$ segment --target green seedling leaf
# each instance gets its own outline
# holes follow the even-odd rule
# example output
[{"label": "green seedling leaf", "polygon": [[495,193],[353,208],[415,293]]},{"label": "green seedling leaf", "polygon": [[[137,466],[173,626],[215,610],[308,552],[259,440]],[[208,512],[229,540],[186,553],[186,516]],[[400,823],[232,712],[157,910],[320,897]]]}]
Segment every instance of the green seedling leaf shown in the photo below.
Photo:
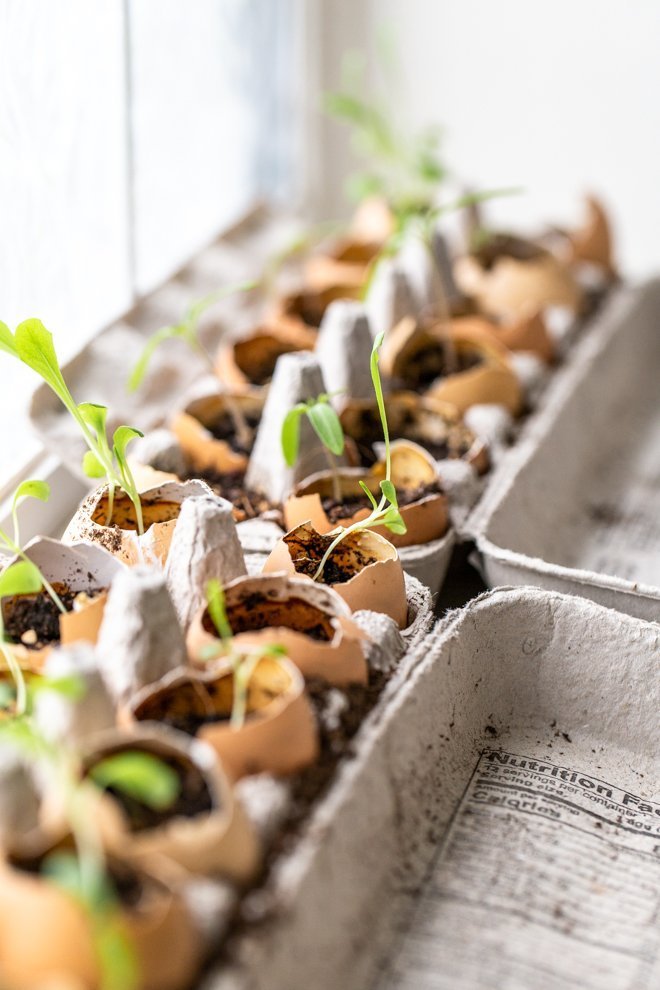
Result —
[{"label": "green seedling leaf", "polygon": [[39,675],[35,675],[31,678],[29,687],[30,693],[34,695],[44,693],[52,692],[71,700],[78,701],[84,697],[86,689],[85,684],[82,678],[74,674],[55,678]]},{"label": "green seedling leaf", "polygon": [[18,357],[14,337],[8,327],[4,322],[0,321],[0,350],[3,350],[15,357]]},{"label": "green seedling leaf", "polygon": [[12,505],[15,509],[20,499],[30,497],[38,499],[44,502],[48,502],[50,495],[50,485],[42,480],[31,479],[23,482],[19,485],[14,494]]},{"label": "green seedling leaf", "polygon": [[180,791],[180,781],[175,771],[161,760],[151,754],[135,750],[117,753],[102,760],[91,768],[88,776],[102,789],[113,788],[154,810],[163,811],[172,806]]},{"label": "green seedling leaf", "polygon": [[52,334],[46,329],[41,321],[37,319],[29,319],[21,323],[17,329],[14,337],[16,352],[21,361],[37,373],[55,393],[69,411],[75,410],[74,416],[77,414],[77,408],[62,375],[54,346]]},{"label": "green seedling leaf", "polygon": [[85,402],[78,405],[78,410],[85,421],[94,431],[98,435],[106,435],[106,424],[108,411],[107,407],[99,404]]},{"label": "green seedling leaf", "polygon": [[281,433],[281,445],[286,464],[291,468],[295,463],[298,455],[300,435],[300,424],[301,416],[307,411],[307,407],[305,403],[300,403],[290,410],[283,421]]},{"label": "green seedling leaf", "polygon": [[338,457],[344,450],[344,433],[338,415],[326,399],[309,406],[306,411],[309,420],[317,436],[325,447]]},{"label": "green seedling leaf", "polygon": [[104,466],[99,460],[97,456],[91,451],[87,451],[83,457],[82,464],[83,470],[86,475],[91,478],[103,478],[106,474],[106,470]]},{"label": "green seedling leaf", "polygon": [[378,504],[372,492],[369,488],[364,481],[360,480],[359,484],[366,496],[367,496],[374,511],[378,511]]},{"label": "green seedling leaf", "polygon": [[380,482],[380,487],[383,494],[387,500],[394,508],[398,508],[398,503],[396,491],[394,484],[389,480],[385,479]]},{"label": "green seedling leaf", "polygon": [[219,638],[224,641],[230,641],[233,637],[233,632],[226,613],[224,590],[221,583],[218,579],[212,579],[207,582],[205,589],[208,611]]},{"label": "green seedling leaf", "polygon": [[20,560],[6,568],[0,575],[0,600],[7,597],[24,594],[36,594],[42,589],[42,579],[39,570],[32,562],[25,560]]},{"label": "green seedling leaf", "polygon": [[136,990],[141,984],[139,961],[133,946],[120,923],[117,911],[97,925],[94,934],[94,945],[98,957],[102,980],[99,990]]},{"label": "green seedling leaf", "polygon": [[[18,508],[19,504],[22,499],[32,497],[44,502],[47,502],[50,496],[50,487],[46,482],[34,479],[30,479],[23,482],[19,485],[14,493],[12,501],[11,513],[13,522],[13,544],[20,545],[20,539],[18,513]],[[7,543],[6,535],[0,533],[3,542]]]},{"label": "green seedling leaf", "polygon": [[401,516],[396,509],[394,510],[392,515],[388,514],[383,521],[383,525],[391,532],[398,535],[404,535],[407,531],[407,527]]},{"label": "green seedling leaf", "polygon": [[137,438],[141,438],[145,435],[137,429],[129,426],[119,426],[115,431],[113,435],[113,449],[118,461],[122,466],[126,466],[126,449],[131,440]]}]

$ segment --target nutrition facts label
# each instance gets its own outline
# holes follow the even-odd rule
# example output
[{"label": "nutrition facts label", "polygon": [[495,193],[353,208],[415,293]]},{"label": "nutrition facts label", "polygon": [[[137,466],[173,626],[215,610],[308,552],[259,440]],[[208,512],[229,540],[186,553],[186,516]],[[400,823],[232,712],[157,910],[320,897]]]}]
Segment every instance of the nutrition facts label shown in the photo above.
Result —
[{"label": "nutrition facts label", "polygon": [[417,904],[414,916],[385,978],[380,983],[381,990],[629,990],[655,990],[658,986],[658,958],[660,946],[660,806],[578,769],[510,753],[487,752],[482,755],[459,808],[442,853]]}]

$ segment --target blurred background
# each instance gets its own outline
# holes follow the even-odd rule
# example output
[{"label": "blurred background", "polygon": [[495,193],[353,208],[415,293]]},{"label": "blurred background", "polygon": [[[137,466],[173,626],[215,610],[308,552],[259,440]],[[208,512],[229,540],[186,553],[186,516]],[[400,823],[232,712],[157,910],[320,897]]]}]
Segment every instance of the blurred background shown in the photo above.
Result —
[{"label": "blurred background", "polygon": [[[653,0],[556,0],[551,6],[513,0],[176,0],[0,0],[0,205],[4,232],[0,245],[0,317],[12,327],[25,316],[38,315],[56,332],[62,357],[70,356],[89,337],[255,204],[266,200],[314,219],[345,217],[350,211],[343,184],[354,163],[348,130],[321,113],[322,93],[340,86],[348,52],[362,52],[365,89],[382,74],[381,38],[392,54],[386,92],[405,130],[436,123],[443,131],[442,155],[460,184],[487,188],[521,186],[524,194],[489,204],[489,217],[523,229],[536,229],[543,220],[569,224],[580,218],[581,194],[591,188],[603,196],[614,214],[622,272],[636,278],[655,271],[660,210],[654,187],[660,170],[660,110],[656,96],[660,82],[660,4]],[[5,414],[17,400],[20,375],[0,364],[0,413]]]}]

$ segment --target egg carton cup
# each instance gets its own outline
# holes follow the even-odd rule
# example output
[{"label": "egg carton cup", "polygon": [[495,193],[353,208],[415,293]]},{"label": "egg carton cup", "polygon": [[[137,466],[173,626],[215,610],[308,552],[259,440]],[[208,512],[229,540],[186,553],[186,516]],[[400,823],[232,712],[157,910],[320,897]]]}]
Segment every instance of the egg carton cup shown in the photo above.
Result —
[{"label": "egg carton cup", "polygon": [[476,541],[476,560],[488,585],[529,584],[582,596],[640,618],[660,621],[660,432],[658,374],[660,363],[660,280],[655,279],[640,286],[619,290],[576,347],[570,361],[556,376],[537,415],[531,418],[516,444],[496,469],[484,497],[465,523],[462,536]]},{"label": "egg carton cup", "polygon": [[258,903],[269,906],[266,924],[244,927],[226,944],[223,962],[210,969],[202,983],[203,990],[360,990],[376,983],[379,988],[479,990],[485,987],[573,990],[577,973],[584,987],[614,990],[633,985],[652,990],[660,977],[660,936],[656,924],[659,866],[654,852],[660,839],[657,713],[660,696],[657,668],[660,634],[657,625],[612,612],[585,600],[530,588],[494,590],[449,616],[406,655],[355,739],[352,758],[346,760],[294,846],[277,859]]}]

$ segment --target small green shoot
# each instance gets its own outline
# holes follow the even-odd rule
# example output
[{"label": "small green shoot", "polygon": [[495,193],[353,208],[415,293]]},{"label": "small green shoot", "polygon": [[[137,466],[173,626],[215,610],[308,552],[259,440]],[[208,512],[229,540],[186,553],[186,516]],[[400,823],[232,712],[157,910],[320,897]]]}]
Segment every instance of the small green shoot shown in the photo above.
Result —
[{"label": "small green shoot", "polygon": [[[11,553],[29,562],[28,558],[20,546],[20,536],[18,514],[18,508],[23,499],[30,497],[36,498],[46,503],[50,496],[50,486],[45,482],[34,479],[24,481],[18,486],[12,498],[12,507],[11,511],[13,526],[13,533],[11,537],[0,527],[0,552],[6,552]],[[66,608],[50,583],[41,574],[41,580],[45,590],[62,615],[66,613]]]},{"label": "small green shoot", "polygon": [[335,458],[344,454],[345,438],[339,417],[330,403],[331,395],[322,393],[315,398],[299,403],[290,410],[283,421],[281,433],[281,445],[286,464],[291,467],[295,464],[299,451],[301,420],[306,416],[323,447],[333,479],[333,492],[335,499],[341,500],[341,490],[338,473],[338,467]]},{"label": "small green shoot", "polygon": [[206,586],[207,609],[221,644],[221,654],[214,646],[209,650],[208,660],[215,659],[220,655],[224,655],[231,665],[233,673],[233,698],[230,725],[233,729],[240,729],[244,724],[247,708],[249,684],[255,669],[261,660],[267,658],[280,658],[287,655],[284,647],[275,644],[246,652],[238,652],[233,645],[233,634],[226,611],[224,590],[218,579],[211,579]]},{"label": "small green shoot", "polygon": [[326,565],[335,549],[350,534],[367,529],[382,526],[394,534],[405,534],[406,526],[399,511],[395,487],[391,480],[391,447],[381,379],[378,366],[380,349],[385,335],[381,333],[374,341],[370,363],[371,376],[382,426],[386,453],[386,465],[385,478],[380,482],[381,498],[377,501],[365,483],[361,480],[360,485],[372,507],[369,517],[356,522],[342,530],[331,543],[323,556],[313,578],[316,582],[321,580]]},{"label": "small green shoot", "polygon": [[20,716],[26,713],[27,707],[27,689],[24,675],[11,647],[5,643],[4,618],[2,608],[2,602],[4,598],[27,594],[36,594],[42,589],[42,579],[38,568],[28,560],[19,560],[4,570],[0,575],[0,651],[15,683],[16,695],[16,715]]},{"label": "small green shoot", "polygon": [[[193,302],[187,308],[180,323],[161,327],[150,338],[132,370],[127,381],[127,389],[133,393],[141,386],[154,353],[166,340],[177,339],[182,340],[192,351],[204,360],[212,374],[216,373],[213,360],[201,341],[199,331],[200,319],[209,307],[226,297],[233,294],[247,291],[257,286],[257,280],[250,280],[228,286]],[[225,395],[226,406],[232,420],[237,438],[241,444],[248,446],[253,439],[251,430],[239,404],[229,396]]]},{"label": "small green shoot", "polygon": [[90,403],[76,403],[67,386],[62,374],[51,334],[39,319],[30,319],[21,323],[13,336],[4,323],[0,325],[0,348],[8,352],[36,372],[58,397],[77,425],[89,449],[83,460],[83,470],[91,478],[105,478],[109,488],[107,525],[112,521],[113,501],[116,488],[122,488],[134,506],[139,535],[143,535],[142,512],[139,493],[126,459],[126,445],[132,437],[143,436],[141,432],[130,427],[120,426],[114,433],[112,450],[108,443],[106,431],[107,408],[103,406]]},{"label": "small green shoot", "polygon": [[89,772],[90,777],[99,788],[106,789],[112,788],[139,802],[152,810],[164,811],[171,807],[180,793],[180,782],[176,771],[160,759],[149,753],[135,750],[120,752],[106,757],[94,765]]}]

